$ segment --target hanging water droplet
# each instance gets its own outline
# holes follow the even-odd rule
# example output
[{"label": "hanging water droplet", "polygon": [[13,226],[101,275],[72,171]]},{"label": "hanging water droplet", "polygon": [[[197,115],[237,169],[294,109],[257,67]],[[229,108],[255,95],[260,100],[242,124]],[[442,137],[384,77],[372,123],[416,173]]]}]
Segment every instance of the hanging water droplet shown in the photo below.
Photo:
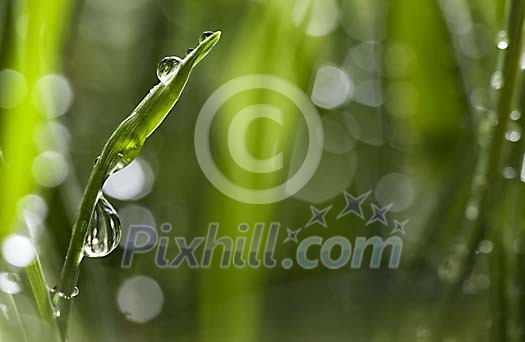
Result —
[{"label": "hanging water droplet", "polygon": [[156,72],[157,74],[158,79],[163,83],[165,83],[170,77],[178,65],[180,64],[181,60],[180,58],[174,56],[170,56],[162,59],[160,63],[158,64]]},{"label": "hanging water droplet", "polygon": [[195,50],[193,48],[189,48],[187,51],[187,54],[189,54]]},{"label": "hanging water droplet", "polygon": [[504,80],[503,81],[503,76],[502,72],[498,70],[493,73],[491,80],[491,85],[493,89],[497,90],[502,88]]},{"label": "hanging water droplet", "polygon": [[137,157],[140,152],[142,148],[142,144],[141,143],[137,143],[137,144],[130,146],[125,150],[121,152],[117,153],[116,158],[117,156],[117,160],[114,161],[114,165],[112,169],[111,170],[110,174],[113,173],[117,172],[121,170],[132,162]]},{"label": "hanging water droplet", "polygon": [[84,243],[84,253],[87,257],[96,258],[104,257],[112,252],[119,244],[121,236],[121,224],[117,212],[110,203],[104,196],[101,196],[97,203],[95,211],[91,220],[88,234]]},{"label": "hanging water droplet", "polygon": [[520,119],[521,117],[521,112],[517,110],[515,110],[511,112],[510,116],[511,120],[516,121]]},{"label": "hanging water droplet", "polygon": [[207,31],[203,32],[199,39],[199,43],[201,43],[213,34],[214,33],[210,31]]},{"label": "hanging water droplet", "polygon": [[505,136],[506,140],[510,142],[518,142],[521,138],[521,127],[518,125],[513,123],[509,128],[506,133]]},{"label": "hanging water droplet", "polygon": [[509,43],[508,38],[506,31],[499,31],[496,38],[496,44],[498,48],[503,50],[508,48]]},{"label": "hanging water droplet", "polygon": [[79,291],[78,287],[75,286],[73,289],[72,293],[68,295],[63,292],[57,291],[57,286],[52,287],[54,288],[49,289],[49,291],[52,297],[58,297],[66,299],[71,299],[79,295]]}]

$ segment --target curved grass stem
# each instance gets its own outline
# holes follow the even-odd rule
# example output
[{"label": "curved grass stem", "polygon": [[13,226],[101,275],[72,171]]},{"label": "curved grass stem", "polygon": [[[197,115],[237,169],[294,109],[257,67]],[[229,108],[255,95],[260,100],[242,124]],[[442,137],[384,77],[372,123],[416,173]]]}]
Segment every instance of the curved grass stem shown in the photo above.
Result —
[{"label": "curved grass stem", "polygon": [[79,214],[73,228],[72,234],[59,282],[53,297],[55,308],[55,314],[58,320],[60,332],[63,340],[67,339],[68,325],[72,303],[79,274],[79,268],[83,257],[84,244],[95,208],[102,192],[102,188],[109,175],[122,169],[134,160],[140,152],[146,140],[164,120],[178,100],[189,78],[192,69],[204,58],[220,39],[221,32],[206,32],[202,35],[197,47],[189,52],[185,59],[173,58],[167,59],[174,62],[169,67],[169,73],[162,75],[161,82],[152,89],[133,111],[117,128],[105,144],[100,156],[97,160],[91,174],[80,204]]}]

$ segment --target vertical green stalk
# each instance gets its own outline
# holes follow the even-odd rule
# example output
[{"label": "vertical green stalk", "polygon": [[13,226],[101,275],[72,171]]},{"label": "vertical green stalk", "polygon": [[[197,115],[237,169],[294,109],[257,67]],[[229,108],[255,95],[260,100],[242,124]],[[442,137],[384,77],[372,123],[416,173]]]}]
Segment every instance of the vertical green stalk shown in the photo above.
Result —
[{"label": "vertical green stalk", "polygon": [[[506,9],[506,34],[507,40],[505,46],[501,46],[499,51],[497,72],[501,82],[492,82],[491,103],[491,109],[481,121],[478,134],[479,150],[478,160],[474,173],[469,197],[462,227],[458,234],[457,243],[467,248],[458,248],[447,257],[444,262],[454,268],[454,282],[452,287],[448,289],[445,298],[444,304],[449,305],[465,278],[471,270],[475,260],[475,250],[486,232],[487,227],[494,217],[494,213],[497,208],[497,197],[501,191],[501,175],[505,137],[518,86],[518,82],[523,45],[523,27],[525,15],[525,4],[523,0],[510,0]],[[496,298],[506,297],[504,293],[505,288],[504,284],[494,282],[492,300],[495,323],[493,327],[493,337],[500,341],[505,341],[505,326],[504,308],[500,307]],[[492,279],[495,282],[503,281],[499,275],[503,272],[501,264],[502,259],[496,250],[491,259]],[[499,230],[492,233],[497,235],[495,239],[495,250],[503,247],[503,232]],[[448,319],[443,315],[441,324]]]},{"label": "vertical green stalk", "polygon": [[[511,0],[508,10],[507,32],[508,38],[508,47],[504,53],[502,74],[503,78],[503,86],[497,100],[497,122],[493,134],[488,157],[488,167],[486,177],[486,183],[481,203],[480,212],[492,214],[492,210],[495,206],[500,180],[500,174],[502,167],[502,159],[505,136],[514,102],[520,71],[520,65],[523,49],[523,27],[525,15],[525,0]],[[492,332],[492,337],[496,340],[503,341],[507,340],[508,318],[505,269],[507,266],[505,260],[505,233],[502,224],[498,224],[499,230],[493,232],[495,251],[492,256],[491,271],[494,275],[490,278],[494,281],[492,292],[493,297],[492,304],[492,311],[495,316]]]},{"label": "vertical green stalk", "polygon": [[[502,157],[503,145],[511,111],[512,111],[520,69],[523,41],[523,29],[525,4],[523,0],[511,0],[508,9],[507,29],[508,43],[507,49],[501,51],[500,61],[503,67],[495,72],[501,72],[502,81],[501,89],[494,92],[493,111],[488,112],[489,117],[482,121],[479,135],[480,145],[480,154],[473,181],[470,199],[468,205],[474,208],[475,212],[472,216],[468,217],[460,234],[460,242],[466,243],[468,247],[467,259],[471,258],[479,239],[483,234],[484,226],[488,217],[492,213],[502,166]],[[464,255],[460,280],[468,270]]]},{"label": "vertical green stalk", "polygon": [[[515,325],[519,327],[525,322],[525,294],[523,290],[525,289],[525,261],[523,256],[525,244],[525,213],[522,209],[525,202],[525,181],[518,172],[515,186],[518,187],[516,199],[514,205],[516,218],[515,222],[515,226],[509,227],[516,233],[513,237],[514,245],[510,253],[515,262],[514,269],[515,276],[516,296],[515,304],[516,310],[516,317],[514,321]],[[523,172],[523,164],[525,156],[525,139],[522,135],[519,145],[515,147],[511,157],[511,162],[515,169]],[[519,107],[522,114],[516,123],[523,129],[525,122],[523,114],[525,111],[525,74],[522,70],[521,76],[520,105]],[[525,336],[522,335],[520,341],[525,341]]]},{"label": "vertical green stalk", "polygon": [[[237,43],[230,55],[228,67],[224,68],[224,79],[231,79],[242,75],[255,74],[269,74],[284,78],[303,88],[307,86],[313,65],[314,56],[319,53],[317,41],[306,36],[305,27],[296,27],[289,18],[294,2],[271,0],[260,4],[255,11],[245,17]],[[253,269],[230,267],[226,269],[219,268],[216,253],[212,267],[201,276],[199,290],[200,340],[213,339],[226,339],[230,341],[258,341],[262,337],[264,306],[264,293],[260,287],[267,282],[268,276],[265,267],[257,267]],[[275,204],[254,205],[236,201],[218,192],[213,192],[209,215],[201,221],[206,227],[209,222],[220,222],[220,236],[230,236],[234,241],[239,236],[246,237],[248,242],[253,238],[256,222],[264,223],[261,247],[267,243],[270,223],[276,221],[277,211]],[[223,112],[217,120],[221,128],[228,127],[241,105],[267,103],[271,103],[282,109],[290,128],[297,119],[297,109],[287,101],[270,97],[268,91],[253,89],[242,96],[229,99]],[[246,142],[256,153],[263,152],[275,154],[269,147],[286,151],[293,143],[295,131],[285,130],[278,136],[272,127],[255,124]],[[275,172],[264,179],[269,183],[263,183],[258,175],[246,172],[227,157],[228,151],[220,149],[221,157],[216,160],[227,177],[254,189],[269,184],[280,184],[283,173]],[[221,129],[215,144],[219,146],[228,140],[226,131]],[[238,228],[240,223],[247,223],[251,229],[247,232],[241,233]],[[309,8],[304,16],[305,26],[309,22]]]},{"label": "vertical green stalk", "polygon": [[523,26],[525,15],[525,2],[522,0],[511,0],[508,12],[508,21],[507,32],[509,44],[504,53],[504,58],[502,74],[503,76],[503,84],[497,104],[497,122],[493,133],[492,142],[489,154],[489,161],[487,175],[487,183],[492,189],[499,178],[501,168],[503,143],[505,139],[505,135],[513,106],[517,87],[517,81],[520,74],[520,64],[523,48]]},{"label": "vertical green stalk", "polygon": [[[7,90],[26,95],[17,107],[1,110],[0,135],[0,191],[0,239],[11,232],[15,225],[17,218],[16,206],[21,197],[38,189],[32,174],[32,162],[38,151],[34,142],[34,135],[38,128],[46,119],[41,108],[34,105],[31,96],[33,88],[38,79],[50,73],[57,72],[60,59],[63,37],[63,29],[69,18],[69,0],[59,0],[47,3],[36,1],[21,0],[17,1],[4,1],[2,7],[10,9],[5,15],[7,23],[19,23],[16,28],[13,24],[5,29],[12,33],[13,39],[6,42],[3,56],[6,60],[6,65],[23,75],[26,84],[25,89],[12,88]],[[39,258],[37,257],[25,270],[28,277],[41,319],[54,329],[56,322],[54,318],[49,294]]]}]

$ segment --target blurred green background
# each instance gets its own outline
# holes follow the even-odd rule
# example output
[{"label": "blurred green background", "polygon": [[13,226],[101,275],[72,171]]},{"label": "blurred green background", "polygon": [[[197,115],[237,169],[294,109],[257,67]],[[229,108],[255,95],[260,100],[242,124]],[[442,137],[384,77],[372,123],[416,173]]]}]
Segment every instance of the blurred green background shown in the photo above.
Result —
[{"label": "blurred green background", "polygon": [[[506,31],[505,1],[439,0],[422,1],[404,0],[110,0],[0,0],[0,237],[4,239],[0,278],[0,337],[2,341],[38,341],[42,328],[27,274],[12,259],[7,241],[16,234],[26,236],[34,243],[50,289],[57,282],[81,195],[95,160],[109,135],[157,81],[154,68],[165,55],[184,56],[204,30],[222,30],[221,42],[195,70],[177,106],[145,147],[139,159],[108,182],[104,189],[122,219],[123,243],[106,258],[83,260],[70,331],[74,341],[525,341],[524,195],[521,74],[517,75],[512,111],[502,145],[497,181],[486,189],[477,178],[487,166],[493,114],[502,108],[497,92],[508,85],[502,67],[508,45],[514,43]],[[282,202],[264,205],[243,204],[222,194],[207,180],[198,163],[194,147],[194,131],[198,114],[207,98],[226,81],[248,74],[271,74],[293,82],[309,96],[321,115],[325,136],[323,157],[316,174],[302,190]],[[346,236],[353,242],[357,236],[389,236],[392,226],[370,225],[353,214],[336,221],[337,214],[345,205],[343,190],[355,195],[374,190],[363,206],[367,218],[371,215],[370,202],[383,206],[394,203],[388,220],[408,220],[400,269],[387,269],[385,259],[380,269],[343,269],[260,268],[160,269],[155,266],[155,252],[135,256],[132,269],[120,268],[129,225],[171,223],[174,229],[163,236],[202,237],[211,221],[220,223],[220,235],[249,236],[236,228],[241,224],[281,222],[277,258],[295,256],[294,243],[284,243],[286,226],[297,230],[311,218],[310,204],[320,209],[334,205],[327,217],[328,229],[316,225],[303,230],[301,235]],[[252,175],[230,159],[226,132],[233,115],[249,104],[269,103],[285,109],[286,121],[282,127],[261,119],[249,129],[248,147],[262,159],[284,150],[285,170],[292,174],[305,156],[307,141],[299,110],[284,97],[261,90],[245,92],[231,99],[217,115],[210,139],[215,160],[224,174],[239,184],[258,189],[282,183],[288,174]],[[172,239],[167,253],[172,259],[178,251]]]}]

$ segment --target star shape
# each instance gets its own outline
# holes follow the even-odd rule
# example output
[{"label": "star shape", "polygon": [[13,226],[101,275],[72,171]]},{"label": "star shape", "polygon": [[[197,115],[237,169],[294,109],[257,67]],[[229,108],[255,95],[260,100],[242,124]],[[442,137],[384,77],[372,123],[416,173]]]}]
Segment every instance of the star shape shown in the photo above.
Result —
[{"label": "star shape", "polygon": [[376,205],[372,203],[371,206],[373,211],[373,215],[372,216],[368,221],[366,225],[369,225],[377,221],[381,222],[384,225],[388,225],[387,219],[385,215],[390,210],[393,205],[394,204],[390,204],[384,207],[379,207]]},{"label": "star shape", "polygon": [[399,232],[400,233],[404,235],[406,234],[405,230],[405,226],[408,222],[410,220],[406,220],[402,222],[400,222],[394,219],[394,222],[395,226],[391,233],[389,234],[391,235]]},{"label": "star shape", "polygon": [[344,192],[345,199],[346,203],[346,207],[340,212],[336,219],[339,219],[351,213],[355,214],[362,219],[364,219],[364,217],[361,206],[366,199],[371,193],[371,190],[357,197],[354,196],[345,191]]},{"label": "star shape", "polygon": [[297,239],[299,232],[303,229],[301,228],[300,228],[296,230],[292,230],[286,227],[288,236],[287,235],[286,239],[282,242],[285,243],[289,241],[293,241],[296,243],[298,243],[298,239]]},{"label": "star shape", "polygon": [[327,228],[327,224],[325,218],[326,215],[332,207],[332,205],[323,209],[319,210],[313,206],[311,204],[310,208],[312,213],[312,217],[309,222],[305,225],[305,228],[317,223],[321,224],[323,227]]}]

